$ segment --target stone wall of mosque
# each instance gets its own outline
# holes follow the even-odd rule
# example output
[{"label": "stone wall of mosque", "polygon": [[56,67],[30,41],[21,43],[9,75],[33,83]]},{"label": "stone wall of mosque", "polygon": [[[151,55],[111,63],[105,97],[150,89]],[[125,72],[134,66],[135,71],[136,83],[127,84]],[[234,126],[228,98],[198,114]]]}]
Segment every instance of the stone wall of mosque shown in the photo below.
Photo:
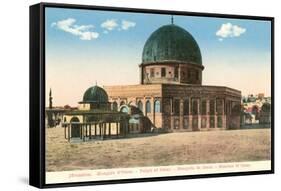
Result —
[{"label": "stone wall of mosque", "polygon": [[116,109],[125,104],[130,104],[136,106],[142,111],[144,115],[148,117],[155,127],[159,128],[163,128],[170,131],[189,131],[208,130],[231,129],[240,128],[240,117],[241,95],[240,91],[226,87],[218,86],[213,86],[164,84],[152,84],[150,85],[115,86],[104,87],[109,96],[109,100]]}]

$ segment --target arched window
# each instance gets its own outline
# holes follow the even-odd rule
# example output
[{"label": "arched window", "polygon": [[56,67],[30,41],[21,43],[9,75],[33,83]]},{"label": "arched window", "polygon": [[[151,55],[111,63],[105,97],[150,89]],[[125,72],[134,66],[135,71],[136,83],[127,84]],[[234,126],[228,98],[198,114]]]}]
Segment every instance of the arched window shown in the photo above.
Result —
[{"label": "arched window", "polygon": [[184,115],[189,115],[189,100],[187,99],[188,100],[184,100]]},{"label": "arched window", "polygon": [[79,118],[77,117],[72,117],[70,121],[71,122],[79,122]]},{"label": "arched window", "polygon": [[239,115],[241,111],[241,107],[240,103],[236,103],[232,108],[231,113],[233,115]]},{"label": "arched window", "polygon": [[174,77],[177,78],[178,78],[178,74],[179,70],[178,66],[175,66],[174,71]]},{"label": "arched window", "polygon": [[149,100],[147,100],[146,103],[146,113],[151,113],[151,105]]},{"label": "arched window", "polygon": [[75,124],[71,124],[71,137],[80,137],[80,130],[79,126],[80,128],[79,124],[77,124],[79,121],[80,120],[76,117],[72,117],[70,121],[72,123],[73,123]]},{"label": "arched window", "polygon": [[143,111],[143,106],[142,101],[138,101],[137,105],[140,110]]},{"label": "arched window", "polygon": [[161,112],[160,101],[158,100],[157,99],[154,103],[154,112],[157,113]]},{"label": "arched window", "polygon": [[202,100],[201,103],[201,115],[206,115],[207,113],[207,104],[206,100]]},{"label": "arched window", "polygon": [[161,68],[161,77],[165,77],[166,75],[166,68],[162,67],[164,68]]},{"label": "arched window", "polygon": [[120,102],[120,106],[125,105],[125,103],[126,102],[122,101]]},{"label": "arched window", "polygon": [[119,110],[118,109],[118,107],[117,102],[113,102],[112,106],[112,110],[115,111]]},{"label": "arched window", "polygon": [[220,128],[223,126],[222,116],[218,116],[217,119],[217,127]]},{"label": "arched window", "polygon": [[192,115],[198,115],[199,111],[198,110],[198,102],[195,98],[193,101],[192,99]]},{"label": "arched window", "polygon": [[179,99],[175,99],[174,102],[174,113],[175,115],[179,115],[180,113],[180,100]]},{"label": "arched window", "polygon": [[210,100],[209,105],[210,111],[210,115],[215,115],[215,100]]},{"label": "arched window", "polygon": [[217,114],[221,115],[223,112],[223,100],[219,99],[217,99],[216,102],[216,108]]},{"label": "arched window", "polygon": [[155,75],[154,68],[150,68],[150,77],[154,78]]}]

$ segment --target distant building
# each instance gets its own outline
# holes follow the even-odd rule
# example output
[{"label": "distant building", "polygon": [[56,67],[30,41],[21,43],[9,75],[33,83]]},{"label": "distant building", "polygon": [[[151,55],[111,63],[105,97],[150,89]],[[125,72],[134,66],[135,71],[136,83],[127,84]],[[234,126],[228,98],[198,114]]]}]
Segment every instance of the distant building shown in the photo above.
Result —
[{"label": "distant building", "polygon": [[242,100],[243,108],[243,113],[244,111],[243,118],[243,124],[270,124],[270,120],[271,116],[270,112],[268,112],[266,108],[270,108],[271,106],[271,98],[269,97],[265,97],[263,93],[260,93],[255,96],[254,95],[250,95],[247,97],[243,97],[243,102]]},{"label": "distant building", "polygon": [[260,93],[257,95],[258,99],[263,99],[264,97],[264,93]]},{"label": "distant building", "polygon": [[45,123],[46,127],[51,128],[53,127],[60,126],[62,121],[62,117],[65,112],[67,109],[60,107],[53,107],[53,102],[52,91],[50,88],[49,95],[49,107],[46,107],[45,112]]},{"label": "distant building", "polygon": [[50,128],[57,127],[61,127],[61,123],[63,122],[63,116],[65,113],[65,112],[77,109],[76,107],[72,107],[68,105],[66,105],[62,107],[57,107],[59,106],[54,107],[53,104],[52,90],[50,88],[49,95],[49,105],[45,110],[45,123],[46,127]]},{"label": "distant building", "polygon": [[260,124],[270,124],[271,122],[271,104],[269,103],[264,103],[261,109],[260,116]]}]

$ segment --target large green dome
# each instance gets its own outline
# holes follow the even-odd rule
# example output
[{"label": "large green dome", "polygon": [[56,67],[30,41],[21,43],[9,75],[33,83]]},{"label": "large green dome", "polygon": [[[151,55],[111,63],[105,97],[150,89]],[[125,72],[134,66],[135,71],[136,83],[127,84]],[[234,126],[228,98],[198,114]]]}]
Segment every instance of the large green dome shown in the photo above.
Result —
[{"label": "large green dome", "polygon": [[178,61],[182,62],[202,65],[202,61],[200,49],[197,43],[190,33],[184,29],[178,26],[173,24],[168,24],[170,25],[165,25],[153,32],[146,42],[143,50],[142,59],[142,63],[148,63],[168,61]]},{"label": "large green dome", "polygon": [[107,103],[108,101],[108,96],[105,90],[102,88],[98,86],[94,86],[89,88],[85,91],[83,98],[83,102],[86,103]]}]

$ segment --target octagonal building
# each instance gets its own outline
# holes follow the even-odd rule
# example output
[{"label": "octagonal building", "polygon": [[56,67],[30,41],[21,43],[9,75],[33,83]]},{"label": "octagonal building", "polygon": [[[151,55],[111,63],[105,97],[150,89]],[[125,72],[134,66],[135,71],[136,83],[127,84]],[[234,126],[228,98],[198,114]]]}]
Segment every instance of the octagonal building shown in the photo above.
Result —
[{"label": "octagonal building", "polygon": [[[172,23],[161,27],[152,33],[145,43],[142,54],[142,63],[139,64],[139,72],[140,84],[136,85],[104,86],[104,88],[108,94],[112,109],[121,111],[123,107],[130,105],[136,106],[142,111],[144,116],[151,121],[151,128],[155,128],[167,131],[191,131],[206,130],[235,129],[240,128],[240,117],[241,91],[232,88],[221,86],[206,86],[202,85],[202,79],[204,67],[202,61],[202,57],[199,45],[191,34],[183,28]],[[146,126],[144,129],[150,128]]]},{"label": "octagonal building", "polygon": [[152,33],[148,40],[147,40],[143,49],[142,60],[142,64],[140,65],[141,79],[141,84],[169,83],[170,84],[202,84],[202,72],[204,68],[202,64],[202,59],[200,50],[198,45],[192,35],[182,28],[173,24],[160,27],[159,29]]}]

